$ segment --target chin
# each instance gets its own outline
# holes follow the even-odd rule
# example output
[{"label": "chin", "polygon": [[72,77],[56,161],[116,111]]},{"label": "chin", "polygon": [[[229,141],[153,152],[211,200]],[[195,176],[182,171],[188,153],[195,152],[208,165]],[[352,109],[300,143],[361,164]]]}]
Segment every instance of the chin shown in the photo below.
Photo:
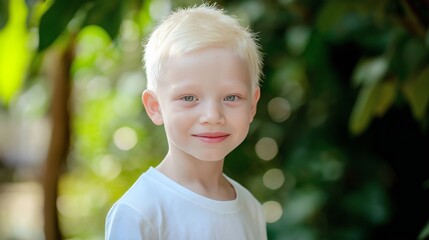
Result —
[{"label": "chin", "polygon": [[217,162],[222,161],[225,159],[224,158],[220,159],[198,159],[204,162]]},{"label": "chin", "polygon": [[207,156],[209,155],[205,155],[201,156],[194,156],[201,161],[208,162],[212,162],[223,161],[226,155],[213,155]]}]

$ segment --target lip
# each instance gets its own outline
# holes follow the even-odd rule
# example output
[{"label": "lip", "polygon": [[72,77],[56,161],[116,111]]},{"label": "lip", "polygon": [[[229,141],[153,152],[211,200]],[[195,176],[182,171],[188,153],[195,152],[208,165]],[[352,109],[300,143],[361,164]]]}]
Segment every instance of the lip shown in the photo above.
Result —
[{"label": "lip", "polygon": [[192,136],[196,137],[202,141],[206,143],[218,143],[222,142],[230,136],[230,134],[222,132],[206,132],[208,133],[193,134]]}]

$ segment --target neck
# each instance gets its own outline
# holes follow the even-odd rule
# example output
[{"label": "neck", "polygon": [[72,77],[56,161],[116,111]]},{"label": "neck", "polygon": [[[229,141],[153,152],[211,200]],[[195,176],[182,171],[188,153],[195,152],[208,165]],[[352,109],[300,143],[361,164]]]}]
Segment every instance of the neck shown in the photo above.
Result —
[{"label": "neck", "polygon": [[206,197],[218,200],[231,200],[235,198],[235,192],[233,188],[225,178],[223,174],[223,166],[224,160],[214,161],[204,161],[190,157],[186,157],[172,156],[170,152],[169,152],[161,163],[157,167],[158,170],[165,175],[188,189]]}]

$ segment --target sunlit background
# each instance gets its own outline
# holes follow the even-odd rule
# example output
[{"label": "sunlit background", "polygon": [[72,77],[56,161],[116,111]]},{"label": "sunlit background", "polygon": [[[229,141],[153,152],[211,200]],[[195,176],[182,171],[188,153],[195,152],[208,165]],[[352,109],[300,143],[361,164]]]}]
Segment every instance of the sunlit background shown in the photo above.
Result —
[{"label": "sunlit background", "polygon": [[[353,240],[366,239],[429,239],[429,3],[425,1],[399,1],[280,0],[274,1],[244,0],[224,1],[217,3],[257,33],[264,55],[264,81],[257,115],[246,141],[226,159],[225,172],[249,189],[263,205],[270,239],[314,240],[323,239]],[[154,125],[145,114],[140,98],[145,86],[145,76],[142,67],[142,43],[158,21],[175,8],[189,6],[202,1],[138,0],[109,1],[95,0],[0,0],[0,239],[34,240],[51,239],[104,239],[104,221],[109,208],[145,170],[158,164],[167,149],[163,129]]]}]

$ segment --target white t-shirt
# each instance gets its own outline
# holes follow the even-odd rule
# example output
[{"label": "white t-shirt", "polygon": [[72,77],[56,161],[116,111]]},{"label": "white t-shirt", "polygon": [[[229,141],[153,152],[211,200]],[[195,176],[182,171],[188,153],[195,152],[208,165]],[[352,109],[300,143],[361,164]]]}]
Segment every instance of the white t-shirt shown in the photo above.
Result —
[{"label": "white t-shirt", "polygon": [[266,226],[262,209],[260,204],[248,190],[233,180],[227,177],[227,179],[235,189],[237,197],[230,201],[217,201],[198,194],[178,184],[154,168],[149,168],[112,207],[107,215],[105,229],[105,239],[114,240],[138,240],[142,239],[177,240],[230,240],[267,240]]}]

